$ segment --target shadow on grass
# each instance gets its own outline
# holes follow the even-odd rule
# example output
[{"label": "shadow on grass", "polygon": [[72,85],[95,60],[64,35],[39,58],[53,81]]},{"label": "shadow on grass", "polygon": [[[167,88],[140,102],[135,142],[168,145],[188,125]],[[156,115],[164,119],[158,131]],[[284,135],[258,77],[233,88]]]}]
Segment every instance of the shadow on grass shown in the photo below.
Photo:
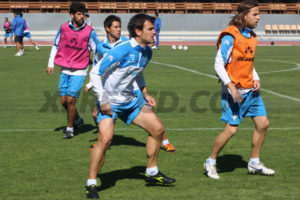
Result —
[{"label": "shadow on grass", "polygon": [[145,176],[144,177],[145,170],[145,166],[136,166],[128,169],[118,170],[117,170],[110,172],[105,173],[101,173],[97,176],[100,178],[101,182],[101,186],[97,188],[99,192],[110,188],[114,186],[115,186],[116,182],[123,179],[133,179],[144,180]]},{"label": "shadow on grass", "polygon": [[[114,137],[113,137],[111,146],[120,145],[127,145],[141,147],[146,147],[146,144],[135,139],[135,138],[123,136],[124,135],[114,135]],[[96,142],[97,140],[97,138],[96,138],[92,140],[89,140],[89,142]],[[161,150],[166,150],[162,147],[160,147]]]},{"label": "shadow on grass", "polygon": [[217,158],[217,168],[219,169],[218,171],[219,173],[230,172],[234,171],[237,168],[247,168],[247,162],[243,160],[242,156],[238,155],[228,154],[226,155],[224,155]]},{"label": "shadow on grass", "polygon": [[[114,171],[101,174],[101,173],[97,176],[99,177],[101,182],[101,186],[97,188],[98,191],[102,191],[110,188],[115,186],[117,181],[125,179],[130,179],[145,180],[145,175],[144,175],[146,167],[144,166],[136,166],[128,169],[118,170],[116,170]],[[168,187],[172,187],[175,185],[164,185],[152,183],[145,183],[145,186],[149,187],[150,186]]]},{"label": "shadow on grass", "polygon": [[[96,127],[90,124],[85,124],[81,126],[74,129],[75,135],[77,135],[85,133],[95,129]],[[64,132],[66,130],[66,126],[60,126],[62,127],[55,128],[54,131],[59,132]]]}]

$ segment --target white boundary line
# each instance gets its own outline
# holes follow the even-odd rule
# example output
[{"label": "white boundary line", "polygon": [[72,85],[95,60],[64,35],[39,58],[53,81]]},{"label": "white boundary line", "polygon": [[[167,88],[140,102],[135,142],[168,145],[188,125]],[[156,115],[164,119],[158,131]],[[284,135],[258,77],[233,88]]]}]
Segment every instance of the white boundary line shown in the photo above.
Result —
[{"label": "white boundary line", "polygon": [[284,61],[276,60],[264,59],[261,61],[275,62],[273,61],[278,62],[289,64],[293,64],[297,66],[297,67],[284,70],[280,70],[265,72],[261,72],[258,74],[268,74],[273,73],[286,72],[298,70],[300,69],[300,65],[299,63]]},{"label": "white boundary line", "polygon": [[[217,79],[217,77],[212,75],[200,72],[190,69],[181,66],[170,64],[157,62],[155,61],[151,61],[151,63],[152,63],[165,66],[174,68],[179,69],[181,70],[190,72],[196,74],[204,76],[211,78]],[[285,95],[269,90],[268,90],[261,88],[260,90],[265,92],[268,93],[272,94],[276,96],[282,97],[293,101],[298,102],[300,103],[300,99],[293,97],[292,97]],[[296,70],[300,69],[300,64],[296,63],[281,61],[277,61],[279,62],[283,62],[288,63],[295,64],[298,66],[295,68],[293,68],[288,71],[290,71]],[[282,71],[286,71],[288,70],[279,70]],[[277,71],[272,71],[275,72],[279,72]],[[277,60],[272,60],[275,61]],[[268,72],[271,73],[273,72]],[[267,73],[266,71],[265,73]]]},{"label": "white boundary line", "polygon": [[[56,131],[53,129],[0,129],[0,133],[17,132],[57,132],[59,133],[63,131],[59,130],[61,131]],[[186,132],[184,131],[220,131],[224,129],[225,128],[166,128],[167,131]],[[287,131],[296,130],[300,130],[300,127],[290,127],[284,128],[268,128],[268,130],[277,130],[281,131],[285,130]],[[118,128],[120,129],[115,129],[115,131],[124,132],[129,132],[142,131],[142,129],[136,129],[122,128]],[[250,131],[254,130],[254,127],[250,128],[239,128],[239,131]]]}]

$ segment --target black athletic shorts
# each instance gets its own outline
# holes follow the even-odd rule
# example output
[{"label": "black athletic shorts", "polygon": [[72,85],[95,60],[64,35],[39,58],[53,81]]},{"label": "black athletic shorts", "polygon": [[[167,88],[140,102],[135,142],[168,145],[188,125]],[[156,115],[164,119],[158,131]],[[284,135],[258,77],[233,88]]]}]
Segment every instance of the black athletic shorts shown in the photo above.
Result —
[{"label": "black athletic shorts", "polygon": [[17,42],[22,43],[23,41],[23,37],[25,36],[15,36],[15,42]]}]

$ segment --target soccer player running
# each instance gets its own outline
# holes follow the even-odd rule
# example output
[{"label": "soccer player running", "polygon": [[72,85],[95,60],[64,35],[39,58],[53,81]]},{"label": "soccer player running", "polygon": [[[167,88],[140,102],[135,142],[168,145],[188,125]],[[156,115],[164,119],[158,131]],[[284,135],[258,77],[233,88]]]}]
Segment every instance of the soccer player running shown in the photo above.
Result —
[{"label": "soccer player running", "polygon": [[83,124],[83,120],[79,115],[76,108],[76,100],[79,96],[79,94],[87,73],[91,50],[96,54],[99,50],[99,45],[100,43],[94,30],[90,26],[85,23],[84,16],[86,9],[85,4],[78,2],[73,2],[70,6],[70,15],[72,19],[61,26],[57,34],[54,42],[52,48],[48,64],[47,72],[51,77],[54,72],[54,63],[61,67],[61,71],[59,85],[59,93],[61,97],[61,103],[67,111],[67,126],[64,137],[66,139],[71,139],[74,135],[74,130],[73,126],[75,127]]},{"label": "soccer player running", "polygon": [[26,29],[25,27],[24,33],[24,37],[27,37],[32,45],[34,45],[35,49],[38,50],[39,50],[39,48],[37,44],[35,43],[31,37],[31,35],[29,25],[26,19],[25,18]]},{"label": "soccer player running", "polygon": [[256,27],[260,19],[258,2],[254,0],[245,0],[237,7],[238,14],[232,18],[227,28],[222,31],[218,39],[217,46],[217,55],[215,59],[215,70],[222,82],[222,115],[221,120],[226,123],[224,130],[215,140],[209,157],[204,164],[207,176],[216,179],[220,178],[216,170],[216,160],[219,153],[229,140],[233,136],[237,133],[238,127],[241,122],[243,117],[251,117],[255,125],[254,131],[252,137],[252,147],[250,159],[248,166],[248,173],[259,173],[265,175],[274,175],[275,171],[264,166],[259,158],[261,149],[264,142],[265,136],[269,123],[265,107],[259,92],[261,86],[259,77],[254,67],[254,59],[257,41],[257,37],[252,29]]},{"label": "soccer player running", "polygon": [[4,37],[4,44],[3,48],[7,48],[8,41],[7,41],[8,39],[6,38],[10,38],[11,43],[13,41],[12,38],[12,25],[10,21],[9,21],[7,17],[5,17],[4,20],[4,27],[3,25],[5,34]]},{"label": "soccer player running", "polygon": [[[126,37],[121,35],[121,19],[117,16],[113,15],[109,15],[104,21],[104,27],[107,34],[106,38],[100,42],[101,49],[99,53],[95,55],[94,62],[94,64],[98,62],[102,57],[103,55],[107,54],[110,50],[124,42],[128,40]],[[167,138],[165,132],[163,135],[163,139],[162,143],[164,147],[167,152],[174,152],[176,151],[172,144],[171,144]],[[99,111],[100,113],[99,107],[97,110],[97,105],[92,112],[92,116],[98,128],[97,115]],[[137,96],[142,95],[142,93],[135,81],[134,84],[134,92],[135,96]],[[92,86],[92,82],[90,81],[86,86],[85,91],[88,91]],[[94,144],[90,146],[90,150],[96,145]]]},{"label": "soccer player running", "polygon": [[14,13],[14,17],[15,17],[12,24],[12,31],[11,33],[15,35],[15,42],[17,50],[17,53],[14,55],[17,56],[22,56],[23,54],[24,45],[23,43],[24,31],[26,27],[25,21],[23,17],[22,12],[21,10],[15,10]]},{"label": "soccer player running", "polygon": [[[157,165],[157,159],[163,135],[165,131],[164,127],[160,119],[152,109],[156,104],[155,100],[149,94],[144,81],[143,70],[150,60],[152,56],[152,52],[148,45],[153,44],[155,34],[154,25],[153,25],[155,18],[145,14],[137,14],[131,18],[128,25],[128,29],[131,39],[111,50],[97,65],[99,67],[93,69],[90,74],[94,90],[100,103],[101,112],[99,112],[99,134],[97,142],[91,153],[90,160],[90,164],[89,177],[87,181],[86,192],[87,198],[94,199],[99,199],[96,186],[97,184],[96,178],[104,163],[105,153],[110,144],[113,137],[114,123],[118,117],[129,125],[132,123],[146,130],[149,134],[146,145],[147,161],[147,167],[145,175],[146,182],[162,183],[167,184],[173,184],[175,180],[166,176],[159,171]],[[138,86],[142,86],[141,90],[143,97],[141,95],[136,97],[133,90],[134,88],[133,84],[136,80]],[[103,81],[100,80],[103,75]]]}]

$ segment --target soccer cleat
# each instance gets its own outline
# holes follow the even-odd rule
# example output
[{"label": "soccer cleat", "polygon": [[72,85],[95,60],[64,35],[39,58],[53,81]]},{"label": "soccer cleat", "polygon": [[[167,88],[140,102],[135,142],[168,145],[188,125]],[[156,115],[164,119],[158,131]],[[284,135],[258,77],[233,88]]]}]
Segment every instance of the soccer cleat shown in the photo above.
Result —
[{"label": "soccer cleat", "polygon": [[216,165],[215,165],[205,162],[204,164],[204,168],[206,171],[207,176],[214,179],[218,179],[220,178],[218,174],[216,169]]},{"label": "soccer cleat", "polygon": [[173,145],[169,143],[169,144],[164,145],[165,150],[168,152],[175,152],[175,148],[172,146]]},{"label": "soccer cleat", "polygon": [[74,133],[72,131],[68,130],[65,131],[64,139],[71,139],[74,135]]},{"label": "soccer cleat", "polygon": [[80,117],[78,119],[74,121],[73,125],[75,126],[73,127],[79,127],[83,125],[84,123],[83,119]]},{"label": "soccer cleat", "polygon": [[39,47],[37,45],[35,46],[36,50],[39,50]]},{"label": "soccer cleat", "polygon": [[99,199],[99,196],[97,192],[97,189],[96,185],[89,185],[91,186],[86,186],[86,195],[87,199]]},{"label": "soccer cleat", "polygon": [[253,174],[260,174],[264,175],[273,176],[275,173],[275,171],[269,168],[265,167],[263,163],[261,162],[257,163],[259,164],[254,164],[248,163],[248,173]]},{"label": "soccer cleat", "polygon": [[159,172],[155,175],[151,176],[146,173],[145,174],[146,178],[145,179],[146,182],[151,183],[159,183],[164,185],[168,185],[176,182],[176,180],[172,178],[165,176],[163,173]]},{"label": "soccer cleat", "polygon": [[16,56],[22,56],[23,54],[23,52],[21,50],[14,55]]},{"label": "soccer cleat", "polygon": [[90,144],[89,150],[91,151],[96,145],[97,144],[92,144],[91,146]]}]

